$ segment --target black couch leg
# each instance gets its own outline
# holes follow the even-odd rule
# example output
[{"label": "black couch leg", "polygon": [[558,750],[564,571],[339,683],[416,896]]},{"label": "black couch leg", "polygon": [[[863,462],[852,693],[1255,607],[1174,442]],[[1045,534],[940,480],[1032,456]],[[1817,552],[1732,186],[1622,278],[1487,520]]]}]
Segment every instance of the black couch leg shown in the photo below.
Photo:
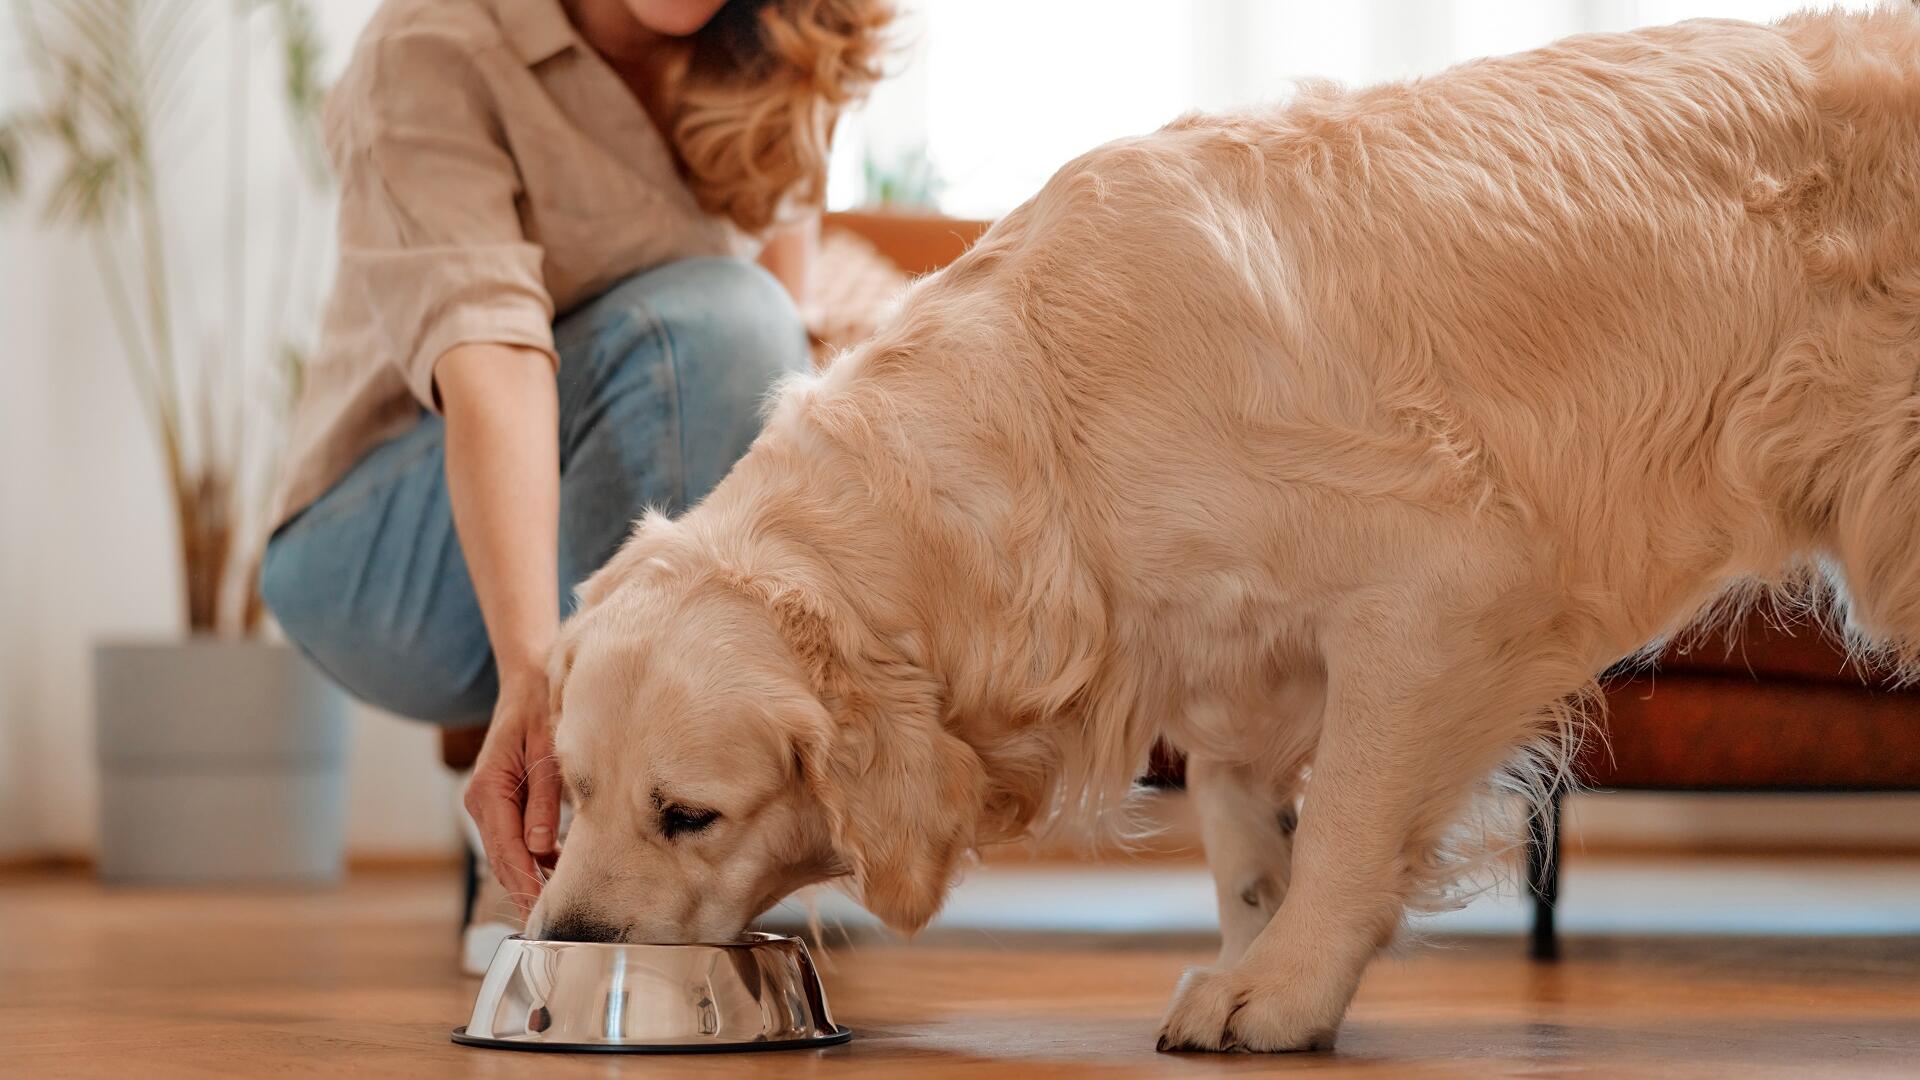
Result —
[{"label": "black couch leg", "polygon": [[1562,793],[1557,787],[1550,795],[1546,805],[1532,817],[1527,848],[1527,885],[1533,900],[1533,917],[1529,953],[1532,960],[1555,961],[1560,955],[1555,927],[1555,906],[1558,894]]}]

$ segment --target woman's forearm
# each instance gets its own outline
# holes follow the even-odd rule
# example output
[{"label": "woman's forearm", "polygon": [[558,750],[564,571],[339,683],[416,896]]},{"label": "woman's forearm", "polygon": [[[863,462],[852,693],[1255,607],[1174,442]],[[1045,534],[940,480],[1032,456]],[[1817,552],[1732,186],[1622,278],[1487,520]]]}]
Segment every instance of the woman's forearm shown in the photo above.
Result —
[{"label": "woman's forearm", "polygon": [[537,350],[501,345],[462,345],[448,351],[435,365],[434,377],[446,422],[446,471],[455,524],[504,687],[534,675],[544,675],[546,656],[557,632],[558,602],[556,579],[559,482],[556,385],[550,357]]}]

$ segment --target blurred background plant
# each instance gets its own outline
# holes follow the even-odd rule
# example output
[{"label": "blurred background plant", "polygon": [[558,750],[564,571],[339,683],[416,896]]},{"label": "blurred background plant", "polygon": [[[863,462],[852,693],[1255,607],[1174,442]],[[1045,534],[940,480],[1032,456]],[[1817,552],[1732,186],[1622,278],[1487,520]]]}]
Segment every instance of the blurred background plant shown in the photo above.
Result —
[{"label": "blurred background plant", "polygon": [[[268,523],[267,497],[287,411],[298,392],[306,348],[302,334],[316,290],[299,288],[303,268],[314,264],[298,197],[328,183],[319,133],[322,43],[306,0],[12,0],[12,11],[38,100],[0,121],[0,199],[37,199],[44,220],[84,237],[120,350],[159,447],[178,538],[185,628],[191,633],[252,636],[263,622],[256,571]],[[186,212],[167,180],[170,167],[211,153],[219,180],[215,221]],[[224,44],[229,78],[214,118],[187,97],[196,63]],[[268,265],[257,265],[261,210],[275,211]],[[277,168],[261,169],[255,140],[285,140]],[[259,109],[262,68],[277,74],[276,106]],[[199,305],[215,289],[212,306]]]},{"label": "blurred background plant", "polygon": [[916,145],[910,150],[883,156],[869,149],[863,156],[864,205],[873,208],[937,212],[945,183],[923,145]]}]

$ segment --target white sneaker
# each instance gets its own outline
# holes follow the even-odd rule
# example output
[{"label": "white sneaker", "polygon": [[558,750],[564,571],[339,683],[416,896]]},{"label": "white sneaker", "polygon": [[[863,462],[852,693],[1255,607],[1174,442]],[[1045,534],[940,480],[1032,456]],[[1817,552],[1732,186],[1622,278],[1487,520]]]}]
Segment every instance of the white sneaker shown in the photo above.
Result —
[{"label": "white sneaker", "polygon": [[502,943],[518,932],[520,928],[511,923],[499,921],[469,922],[462,934],[461,968],[464,974],[475,977],[481,977],[485,975],[495,954]]}]

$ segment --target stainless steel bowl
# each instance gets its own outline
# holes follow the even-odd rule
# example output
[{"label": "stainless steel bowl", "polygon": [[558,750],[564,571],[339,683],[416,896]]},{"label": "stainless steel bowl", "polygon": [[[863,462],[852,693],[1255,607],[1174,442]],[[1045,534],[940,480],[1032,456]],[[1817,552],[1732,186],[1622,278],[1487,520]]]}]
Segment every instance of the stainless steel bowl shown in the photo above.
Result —
[{"label": "stainless steel bowl", "polygon": [[674,945],[606,944],[508,938],[494,955],[466,1026],[454,1030],[453,1041],[466,1045],[526,1050],[656,1053],[790,1049],[827,1046],[848,1041],[853,1033],[833,1023],[817,972],[805,944],[796,938],[754,933],[729,943]]}]

